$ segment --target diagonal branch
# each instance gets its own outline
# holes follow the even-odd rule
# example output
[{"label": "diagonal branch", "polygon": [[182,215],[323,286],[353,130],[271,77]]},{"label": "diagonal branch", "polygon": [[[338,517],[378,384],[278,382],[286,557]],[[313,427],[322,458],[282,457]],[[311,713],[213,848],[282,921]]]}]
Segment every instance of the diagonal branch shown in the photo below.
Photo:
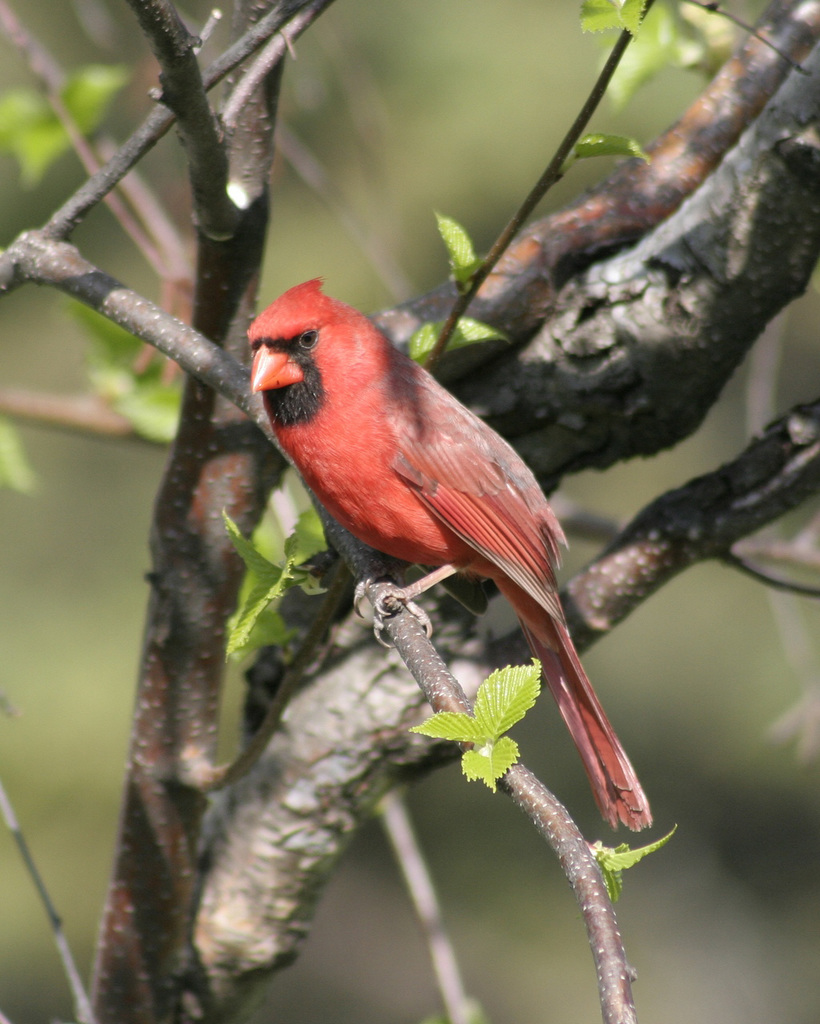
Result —
[{"label": "diagonal branch", "polygon": [[664,495],[642,510],[601,555],[569,583],[565,608],[576,645],[582,649],[613,628],[660,587],[689,566],[710,558],[725,559],[738,541],[784,515],[820,490],[820,401],[798,407],[767,428],[762,437],[754,440],[740,456],[722,467]]}]

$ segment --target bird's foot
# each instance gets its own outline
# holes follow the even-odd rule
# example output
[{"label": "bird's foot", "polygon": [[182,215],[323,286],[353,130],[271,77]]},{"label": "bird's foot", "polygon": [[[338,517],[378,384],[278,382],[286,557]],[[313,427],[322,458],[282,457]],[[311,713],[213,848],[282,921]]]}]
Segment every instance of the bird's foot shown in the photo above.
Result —
[{"label": "bird's foot", "polygon": [[375,637],[381,645],[388,648],[393,645],[384,638],[386,620],[394,616],[404,609],[408,611],[419,621],[429,639],[433,632],[431,620],[425,611],[412,599],[414,592],[411,588],[404,588],[385,578],[374,581],[361,581],[357,584],[354,595],[354,610],[362,618],[361,603],[366,596],[366,587],[375,581],[380,589],[373,605],[373,627]]}]

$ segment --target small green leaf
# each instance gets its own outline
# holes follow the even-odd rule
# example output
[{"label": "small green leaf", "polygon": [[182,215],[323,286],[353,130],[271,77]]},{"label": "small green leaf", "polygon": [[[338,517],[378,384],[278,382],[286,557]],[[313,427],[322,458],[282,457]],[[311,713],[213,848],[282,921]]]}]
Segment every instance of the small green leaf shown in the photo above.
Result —
[{"label": "small green leaf", "polygon": [[657,841],[640,848],[632,849],[626,844],[621,844],[615,848],[606,847],[599,841],[593,844],[593,851],[600,868],[611,900],[615,902],[619,899],[623,886],[622,873],[636,864],[645,857],[657,851],[669,841],[676,831],[677,825],[668,834]]},{"label": "small green leaf", "polygon": [[[461,317],[447,345],[447,351],[453,350],[488,340],[508,340],[507,336],[500,330],[489,325],[468,317]],[[409,343],[409,354],[416,362],[423,363],[434,346],[444,324],[444,321],[426,323],[413,334]]]},{"label": "small green leaf", "polygon": [[17,430],[7,418],[0,416],[0,487],[5,487],[21,493],[30,493],[34,488],[36,480],[35,475],[28,461]]},{"label": "small green leaf", "polygon": [[247,652],[251,646],[250,641],[252,633],[260,618],[273,600],[281,594],[283,587],[284,571],[280,568],[276,579],[268,582],[258,582],[249,593],[230,622],[228,639],[226,647],[226,655]]},{"label": "small green leaf", "polygon": [[621,8],[621,15],[624,27],[634,36],[638,35],[642,22],[646,0],[625,0]]},{"label": "small green leaf", "polygon": [[518,746],[512,739],[502,734],[525,715],[535,702],[539,692],[541,668],[539,662],[534,659],[532,665],[508,667],[493,673],[480,685],[475,702],[475,715],[450,712],[437,713],[421,725],[413,727],[411,731],[432,737],[474,744],[473,748],[462,754],[462,770],[470,781],[481,780],[494,792],[497,782],[518,759]]},{"label": "small green leaf", "polygon": [[600,32],[610,30],[628,30],[632,35],[636,35],[641,25],[645,0],[584,0],[581,9],[581,22],[582,30],[586,32]]},{"label": "small green leaf", "polygon": [[68,148],[69,142],[67,134],[42,95],[33,90],[20,88],[7,91],[0,98],[0,152],[7,152],[16,158],[20,166],[23,186],[30,188],[36,186],[49,166]]},{"label": "small green leaf", "polygon": [[316,510],[311,507],[300,514],[292,535],[295,539],[293,550],[293,561],[298,565],[309,559],[327,547],[323,526]]},{"label": "small green leaf", "polygon": [[475,720],[482,728],[486,736],[494,738],[500,737],[519,721],[534,704],[540,691],[541,665],[535,658],[530,666],[509,666],[494,672],[480,685],[474,705]]},{"label": "small green leaf", "polygon": [[84,135],[90,134],[97,129],[114,97],[128,81],[129,71],[124,65],[112,65],[90,64],[71,75],[62,91],[62,99],[67,109]]},{"label": "small green leaf", "polygon": [[440,332],[443,321],[438,322],[429,322],[422,325],[411,337],[408,350],[410,357],[418,363],[423,364],[427,356],[434,346]]},{"label": "small green leaf", "polygon": [[[19,88],[6,91],[0,98],[0,151],[9,153],[15,157],[20,165],[22,182],[27,187],[34,187],[58,157],[70,147],[70,138],[45,96],[33,89]],[[113,97],[127,79],[127,70],[122,66],[90,65],[81,69],[71,76],[62,91],[62,99],[83,134],[87,134],[96,129]]]},{"label": "small green leaf", "polygon": [[166,443],[173,439],[177,428],[181,398],[181,383],[164,380],[165,360],[157,354],[150,355],[148,360],[138,371],[134,368],[145,346],[142,341],[102,315],[79,303],[73,302],[69,304],[70,315],[81,323],[90,340],[87,359],[90,378],[97,393],[117,411],[128,419],[138,434],[158,443]]},{"label": "small green leaf", "polygon": [[649,163],[649,158],[640,146],[637,141],[632,138],[609,134],[591,133],[582,137],[574,146],[574,154],[579,159],[601,156],[618,156],[637,157]]},{"label": "small green leaf", "polygon": [[518,759],[519,753],[518,745],[510,737],[502,737],[496,741],[464,752],[462,756],[462,771],[469,781],[483,781],[495,793],[497,786],[497,782]]},{"label": "small green leaf", "polygon": [[[288,628],[282,616],[271,607],[266,607],[259,614],[242,646],[231,652],[245,656],[262,647],[271,645],[283,647],[290,643],[296,633],[294,629]],[[233,626],[236,620],[236,615],[229,620],[229,629]]]},{"label": "small green leaf", "polygon": [[484,730],[474,717],[465,713],[451,712],[438,712],[421,724],[409,730],[433,738],[452,740],[458,742],[484,743],[489,738]]},{"label": "small green leaf", "polygon": [[618,156],[637,157],[649,163],[649,157],[640,146],[637,141],[631,138],[611,134],[591,133],[583,136],[575,145],[562,166],[561,173],[565,174],[576,160],[604,156]]},{"label": "small green leaf", "polygon": [[139,435],[157,443],[168,443],[175,437],[179,420],[181,401],[181,393],[179,385],[147,380],[142,377],[136,377],[134,388],[113,400],[112,404],[113,408],[127,418]]},{"label": "small green leaf", "polygon": [[302,585],[313,592],[321,592],[321,587],[311,574],[298,568],[297,562],[304,560],[299,546],[310,532],[305,524],[301,537],[295,532],[285,541],[285,558],[282,565],[275,564],[263,555],[254,541],[246,539],[231,518],[223,511],[223,519],[232,542],[246,566],[247,573],[241,589],[237,610],[229,621],[226,654],[245,653],[267,643],[285,643],[290,635],[282,618],[267,607],[293,585]]},{"label": "small green leaf", "polygon": [[268,584],[279,578],[283,568],[274,564],[262,555],[251,541],[244,537],[236,524],[223,509],[222,517],[228,533],[235,548],[245,564],[247,570],[255,575],[258,581]]},{"label": "small green leaf", "polygon": [[466,290],[473,275],[480,266],[482,262],[476,255],[473,243],[467,231],[455,220],[446,216],[436,213],[438,229],[447,249],[452,275],[460,292]]}]

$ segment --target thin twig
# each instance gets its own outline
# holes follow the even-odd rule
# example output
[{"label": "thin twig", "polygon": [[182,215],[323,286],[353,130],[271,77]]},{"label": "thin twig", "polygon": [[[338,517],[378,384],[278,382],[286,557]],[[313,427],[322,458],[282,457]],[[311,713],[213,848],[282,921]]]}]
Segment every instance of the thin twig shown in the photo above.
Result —
[{"label": "thin twig", "polygon": [[289,48],[289,42],[280,34],[276,34],[269,40],[242,75],[221,110],[221,121],[227,134],[231,134],[254,93],[262,84],[274,68],[284,56],[285,50]]},{"label": "thin twig", "polygon": [[745,538],[732,547],[732,553],[745,561],[750,557],[806,569],[820,574],[820,550],[815,542],[808,545],[804,536],[798,535],[791,540],[784,540],[770,534],[762,537]]},{"label": "thin twig", "polygon": [[[523,765],[515,765],[502,779],[500,785],[530,817],[557,855],[572,887],[584,918],[596,967],[603,1017],[606,1024],[633,1024],[636,1019],[631,992],[631,976],[613,908],[593,854],[564,807]],[[405,608],[384,623],[385,633],[409,669],[434,711],[450,711],[472,714],[472,707],[462,688],[431,643],[417,618]],[[356,577],[364,582],[367,597],[375,607],[384,584],[378,581],[389,573],[392,561],[359,544],[324,513],[322,518],[329,541],[344,557]]]},{"label": "thin twig", "polygon": [[[100,163],[91,145],[82,133],[65,105],[62,98],[65,76],[52,54],[23,27],[5,0],[0,0],[0,26],[11,42],[27,56],[30,69],[40,80],[53,111],[65,130],[75,152],[87,173],[93,176],[99,169]],[[169,270],[160,251],[154,246],[117,195],[110,193],[102,198],[123,229],[159,276],[166,276]]]},{"label": "thin twig", "polygon": [[[519,208],[493,244],[481,265],[472,277],[468,288],[458,296],[426,361],[426,368],[432,372],[442,356],[459,320],[464,314],[482,285],[537,205],[562,176],[564,166],[573,148],[602,100],[611,79],[632,38],[628,30],[623,30],[620,35],[585,102],[545,170]],[[647,0],[646,11],[651,7],[653,0]]]},{"label": "thin twig", "polygon": [[590,848],[567,810],[533,773],[520,763],[513,766],[498,784],[527,815],[555,852],[580,906],[596,968],[604,1024],[636,1024],[637,1018],[631,986],[636,974],[627,961],[614,910],[597,862]]},{"label": "thin twig", "polygon": [[[155,192],[138,170],[134,168],[117,184],[119,189],[162,254],[167,271],[163,281],[191,283],[193,274],[190,256],[181,233]],[[116,152],[117,147],[109,138],[103,137],[96,142],[96,149],[102,161],[110,160]]]},{"label": "thin twig", "polygon": [[820,587],[808,585],[774,575],[756,567],[735,554],[730,552],[723,556],[722,561],[726,564],[773,588],[798,595],[816,598],[820,598]]},{"label": "thin twig", "polygon": [[56,910],[16,817],[9,798],[0,780],[0,811],[17,845],[23,862],[34,884],[49,919],[60,958],[73,996],[75,1013],[80,1024],[94,1024],[94,1016],[91,1006],[62,927],[62,922]]},{"label": "thin twig", "polygon": [[380,819],[402,874],[424,934],[446,1015],[450,1024],[471,1024],[471,1001],[466,993],[454,949],[445,926],[437,895],[403,797],[394,789],[382,801]]},{"label": "thin twig", "polygon": [[100,437],[121,439],[126,438],[143,441],[147,440],[137,434],[129,420],[115,411],[100,398],[88,395],[71,396],[50,394],[11,388],[0,388],[0,412],[37,425],[65,428]]},{"label": "thin twig", "polygon": [[[118,150],[114,157],[77,190],[50,219],[44,230],[53,238],[63,239],[69,236],[79,223],[119,182],[166,133],[174,123],[175,115],[166,107],[156,107],[140,126]],[[287,24],[292,37],[300,36],[333,0],[315,0],[294,14],[290,5],[274,8],[212,63],[202,76],[204,87],[208,91],[225,77],[260,47],[273,34]]]},{"label": "thin twig", "polygon": [[724,18],[752,36],[769,48],[790,65],[792,69],[803,75],[811,75],[810,71],[792,58],[752,25],[746,22],[736,15],[726,10],[717,2],[702,2],[702,0],[684,0],[701,9]]}]

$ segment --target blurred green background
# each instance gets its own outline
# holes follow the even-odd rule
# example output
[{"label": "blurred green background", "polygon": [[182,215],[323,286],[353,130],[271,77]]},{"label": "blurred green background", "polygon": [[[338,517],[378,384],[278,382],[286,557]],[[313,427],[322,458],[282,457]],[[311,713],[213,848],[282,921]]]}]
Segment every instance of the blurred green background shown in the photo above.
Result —
[{"label": "blurred green background", "polygon": [[[820,785],[817,762],[800,763],[793,745],[773,745],[769,728],[799,699],[801,680],[816,683],[816,606],[769,596],[760,586],[719,566],[703,566],[670,585],[584,659],[652,800],[659,836],[679,824],[673,843],[628,875],[618,917],[637,974],[636,996],[641,1021],[812,1024],[820,1018]],[[530,0],[421,0],[405,5],[349,0],[335,6],[289,61],[283,108],[289,126],[323,165],[351,213],[397,268],[392,281],[414,293],[438,283],[447,272],[432,210],[457,217],[484,248],[539,173],[574,114],[601,61],[601,41],[579,33],[576,4]],[[108,442],[27,427],[21,432],[38,480],[33,495],[0,492],[0,689],[20,714],[0,717],[0,772],[83,968],[88,967],[110,864],[146,595],[147,529],[164,453],[148,444]],[[599,1019],[594,973],[576,905],[557,866],[518,811],[450,768],[410,794],[471,992],[483,1003],[491,1020],[528,1024]],[[425,952],[379,826],[362,833],[330,887],[302,959],[282,976],[260,1019],[295,1024],[411,1024],[438,1008]],[[262,294],[268,299],[305,277],[325,275],[328,292],[369,311],[392,302],[391,290],[329,207],[281,161],[275,172],[273,223]],[[0,828],[0,1009],[16,1024],[71,1018],[71,1008],[43,911],[8,834]],[[565,481],[566,493],[601,513],[626,518],[656,494],[716,466],[745,443],[748,370],[742,369],[695,438],[654,459]],[[156,71],[124,5],[88,0],[57,4],[32,0],[17,13],[67,69],[89,61],[133,63],[138,71],[108,119],[111,132],[122,139],[146,110]],[[0,302],[0,384],[74,394],[84,386],[84,341],[57,294],[26,287]],[[589,836],[605,838],[579,765],[550,702],[544,700],[519,734],[526,760],[568,804]],[[817,294],[813,289],[775,327],[783,339],[775,408],[816,397],[820,373]],[[23,189],[13,160],[0,156],[0,245],[42,221],[83,178],[75,159],[66,154],[35,190]],[[698,77],[666,70],[620,114],[604,107],[592,127],[650,140],[698,93]],[[76,235],[84,253],[130,285],[158,297],[151,273],[105,211],[97,211]],[[188,215],[178,143],[172,135],[147,159],[146,172],[182,227]],[[0,88],[32,81],[19,50],[0,41]],[[577,167],[547,201],[555,207],[607,170],[591,162]],[[193,27],[205,22],[207,5],[189,3],[184,12]],[[581,564],[594,550],[576,542],[568,566]]]}]

